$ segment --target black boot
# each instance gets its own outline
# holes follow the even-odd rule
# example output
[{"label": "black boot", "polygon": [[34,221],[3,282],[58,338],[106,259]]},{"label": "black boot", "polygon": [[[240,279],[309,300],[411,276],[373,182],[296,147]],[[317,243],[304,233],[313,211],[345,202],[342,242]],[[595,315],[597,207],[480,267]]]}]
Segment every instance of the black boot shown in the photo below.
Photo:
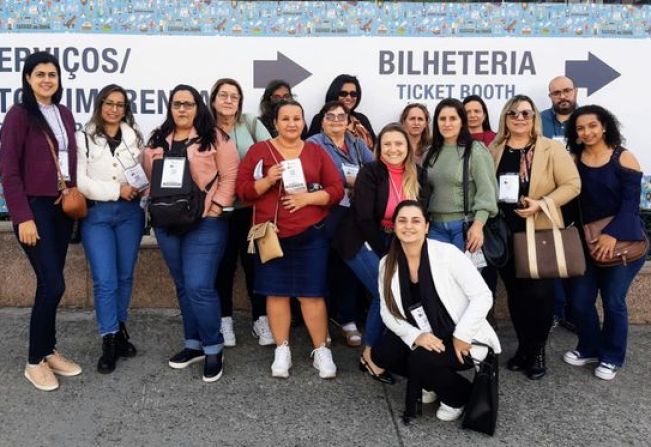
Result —
[{"label": "black boot", "polygon": [[530,364],[527,371],[527,377],[532,380],[538,380],[542,378],[546,373],[546,366],[545,349],[544,345],[536,347],[533,351],[531,355]]},{"label": "black boot", "polygon": [[108,334],[103,336],[102,349],[102,355],[99,360],[97,365],[97,369],[99,373],[106,374],[113,372],[115,369],[117,357],[116,350],[116,334]]},{"label": "black boot", "polygon": [[514,356],[507,361],[507,369],[514,371],[524,371],[529,366],[530,362],[530,355],[527,349],[521,346],[519,346]]},{"label": "black boot", "polygon": [[133,357],[136,355],[137,351],[134,345],[128,341],[130,337],[129,336],[124,322],[119,322],[119,332],[115,334],[116,336],[116,347],[117,355],[121,357]]}]

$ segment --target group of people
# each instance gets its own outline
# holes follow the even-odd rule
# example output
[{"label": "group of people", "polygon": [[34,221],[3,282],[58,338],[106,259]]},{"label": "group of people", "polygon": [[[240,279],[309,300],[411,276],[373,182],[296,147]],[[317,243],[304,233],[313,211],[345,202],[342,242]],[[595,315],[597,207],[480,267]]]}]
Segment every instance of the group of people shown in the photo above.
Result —
[{"label": "group of people", "polygon": [[[225,78],[215,82],[207,105],[194,87],[181,84],[172,89],[165,121],[146,139],[139,133],[125,89],[112,83],[99,91],[90,121],[76,134],[72,113],[61,103],[61,71],[56,57],[40,51],[26,58],[22,75],[22,100],[6,114],[1,137],[0,172],[14,231],[36,274],[37,288],[30,321],[29,356],[24,375],[37,389],[52,390],[60,386],[57,377],[81,374],[81,367],[57,351],[55,324],[57,307],[65,289],[63,269],[73,224],[59,204],[61,175],[67,188],[77,187],[88,201],[88,215],[80,221],[83,246],[90,265],[102,351],[96,369],[101,373],[112,373],[119,358],[137,355],[126,328],[135,266],[148,208],[158,245],[174,282],[183,321],[183,348],[169,359],[169,367],[180,369],[203,361],[203,381],[217,381],[223,373],[223,348],[237,344],[233,328],[233,277],[240,257],[252,310],[252,332],[261,345],[275,345],[271,376],[287,379],[292,365],[290,337],[292,314],[299,309],[313,345],[313,365],[322,379],[333,379],[338,372],[330,349],[329,317],[337,323],[348,346],[361,347],[359,368],[381,383],[395,383],[394,374],[420,378],[425,402],[441,399],[437,416],[444,421],[459,418],[470,395],[471,383],[458,373],[486,355],[488,348],[499,354],[500,342],[486,316],[492,308],[498,274],[503,280],[518,344],[506,367],[538,380],[546,374],[545,345],[554,319],[556,280],[517,277],[513,257],[497,268],[482,257],[486,221],[501,215],[512,234],[524,231],[526,219],[533,217],[536,230],[552,227],[541,208],[541,200],[568,216],[568,204],[578,197],[576,224],[615,216],[591,247],[598,259],[611,257],[616,240],[643,240],[639,216],[640,167],[632,153],[624,149],[617,119],[601,106],[576,107],[576,89],[569,78],[558,77],[549,84],[553,108],[540,113],[530,97],[518,94],[504,103],[496,133],[491,128],[486,104],[479,96],[441,100],[431,115],[424,104],[407,104],[396,123],[387,124],[376,134],[369,119],[358,110],[363,89],[355,76],[337,75],[326,93],[324,105],[307,127],[303,108],[284,81],[272,81],[262,95],[259,117],[242,112],[243,92],[237,80]],[[627,327],[625,293],[644,260],[603,268],[586,255],[587,273],[562,283],[578,332],[578,346],[564,354],[565,362],[579,366],[597,361],[596,377],[612,379],[625,360]],[[264,261],[248,229],[268,222],[277,233],[281,254]],[[183,225],[174,213],[180,203],[197,216]],[[595,306],[598,291],[604,303],[604,324],[600,325]]]}]

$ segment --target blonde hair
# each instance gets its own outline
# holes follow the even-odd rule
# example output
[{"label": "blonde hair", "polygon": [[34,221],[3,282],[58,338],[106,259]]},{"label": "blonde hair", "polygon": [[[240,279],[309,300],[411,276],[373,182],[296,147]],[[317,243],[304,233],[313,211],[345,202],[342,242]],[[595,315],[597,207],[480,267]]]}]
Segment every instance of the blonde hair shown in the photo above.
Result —
[{"label": "blonde hair", "polygon": [[508,112],[515,109],[521,102],[528,102],[531,106],[534,112],[533,127],[531,133],[531,139],[534,144],[538,136],[542,136],[542,124],[539,111],[531,98],[525,95],[515,95],[506,102],[500,114],[498,131],[494,140],[491,146],[495,147],[506,141],[510,136],[510,132],[507,127],[506,122]]},{"label": "blonde hair", "polygon": [[399,132],[404,136],[407,146],[407,156],[404,162],[403,188],[403,192],[406,200],[417,200],[420,192],[420,186],[418,180],[414,149],[411,145],[407,132],[404,129],[399,123],[389,123],[381,130],[377,138],[375,146],[375,156],[376,160],[379,160],[381,155],[381,143],[383,135],[389,132]]}]

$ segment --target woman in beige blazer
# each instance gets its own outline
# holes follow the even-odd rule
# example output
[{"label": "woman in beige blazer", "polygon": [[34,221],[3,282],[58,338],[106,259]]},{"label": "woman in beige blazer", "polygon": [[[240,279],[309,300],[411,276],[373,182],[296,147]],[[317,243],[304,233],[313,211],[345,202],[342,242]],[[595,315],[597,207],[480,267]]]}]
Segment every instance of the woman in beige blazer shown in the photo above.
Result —
[{"label": "woman in beige blazer", "polygon": [[[540,210],[539,199],[545,198],[552,201],[560,216],[560,207],[580,193],[580,178],[574,162],[568,152],[558,143],[542,136],[542,128],[538,111],[531,99],[523,95],[516,95],[505,104],[500,116],[498,133],[490,149],[494,158],[498,183],[498,205],[512,233],[525,231],[526,218],[535,215],[535,229],[551,228],[551,223]],[[553,317],[554,298],[553,279],[530,279],[516,278],[513,256],[507,265],[499,271],[505,285],[510,313],[518,341],[517,351],[507,364],[507,368],[514,371],[523,371],[533,380],[542,378],[546,374],[545,346]]]}]

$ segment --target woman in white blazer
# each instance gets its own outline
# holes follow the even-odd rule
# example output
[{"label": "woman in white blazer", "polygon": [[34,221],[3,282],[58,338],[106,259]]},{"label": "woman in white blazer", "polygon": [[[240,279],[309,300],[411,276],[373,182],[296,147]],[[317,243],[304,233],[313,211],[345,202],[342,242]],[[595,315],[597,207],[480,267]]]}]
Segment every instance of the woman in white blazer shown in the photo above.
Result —
[{"label": "woman in white blazer", "polygon": [[392,372],[418,380],[424,390],[432,391],[440,397],[441,405],[436,414],[439,419],[449,421],[459,419],[470,396],[471,383],[457,372],[471,367],[472,363],[463,359],[469,356],[481,360],[486,356],[487,348],[470,344],[477,342],[489,346],[498,354],[501,350],[497,335],[485,318],[492,305],[492,294],[472,262],[453,245],[426,239],[429,227],[425,211],[417,201],[402,201],[394,211],[395,236],[388,253],[380,262],[379,283],[382,320],[388,329],[372,354],[373,361],[379,366]]},{"label": "woman in white blazer", "polygon": [[103,88],[97,96],[92,117],[83,130],[77,133],[78,157],[77,161],[78,187],[88,200],[89,208],[88,216],[81,223],[82,241],[92,274],[96,315],[102,342],[102,354],[97,364],[98,373],[109,373],[113,371],[118,357],[133,357],[137,351],[129,341],[126,324],[133,283],[133,273],[144,228],[144,214],[139,201],[140,191],[148,185],[146,176],[141,168],[143,140],[135,124],[126,92],[122,87],[112,84]]}]

